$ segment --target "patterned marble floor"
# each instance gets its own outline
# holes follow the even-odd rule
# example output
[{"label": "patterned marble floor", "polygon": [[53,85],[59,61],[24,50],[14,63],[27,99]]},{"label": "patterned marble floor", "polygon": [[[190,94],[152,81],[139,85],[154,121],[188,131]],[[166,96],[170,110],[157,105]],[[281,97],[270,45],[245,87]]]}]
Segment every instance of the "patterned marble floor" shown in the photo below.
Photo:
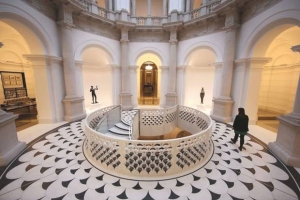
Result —
[{"label": "patterned marble floor", "polygon": [[133,200],[188,199],[192,200],[209,199],[235,200],[242,199],[274,199],[291,200],[300,198],[299,185],[299,177],[292,176],[290,171],[266,149],[265,145],[250,135],[245,136],[245,143],[243,151],[238,150],[238,145],[230,142],[233,132],[230,126],[220,123],[214,123],[214,130],[212,138],[214,145],[214,154],[212,158],[204,167],[184,176],[166,180],[154,181],[148,181],[130,180],[112,176],[93,167],[85,158],[82,152],[82,147],[85,137],[81,127],[81,122],[65,125],[46,134],[29,144],[25,152],[12,163],[0,177],[0,200],[27,199],[31,200],[38,199],[47,200],[52,199],[58,200],[95,199],[100,200],[129,199]]}]

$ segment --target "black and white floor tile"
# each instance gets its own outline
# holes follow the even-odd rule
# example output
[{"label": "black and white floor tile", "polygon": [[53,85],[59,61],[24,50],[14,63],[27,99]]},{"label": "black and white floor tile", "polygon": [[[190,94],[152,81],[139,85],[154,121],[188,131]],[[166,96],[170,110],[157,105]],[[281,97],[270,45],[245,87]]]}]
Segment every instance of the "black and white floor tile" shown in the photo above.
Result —
[{"label": "black and white floor tile", "polygon": [[1,176],[0,181],[0,200],[15,200],[19,199],[26,200],[71,200],[82,199],[113,200],[117,199],[146,200],[163,200],[168,199],[189,200],[210,199],[233,200],[244,199],[248,200],[257,199],[270,199],[295,200],[300,197],[299,186],[287,168],[268,151],[265,146],[249,135],[245,137],[245,143],[243,151],[238,151],[238,145],[230,142],[233,132],[229,126],[221,123],[214,123],[214,131],[212,139],[214,143],[214,154],[211,160],[204,167],[184,176],[166,180],[154,181],[148,181],[130,180],[112,176],[93,167],[85,158],[82,152],[82,145],[85,139],[85,135],[81,128],[81,123],[77,122],[65,126],[46,134],[28,146],[25,152],[11,164]]}]

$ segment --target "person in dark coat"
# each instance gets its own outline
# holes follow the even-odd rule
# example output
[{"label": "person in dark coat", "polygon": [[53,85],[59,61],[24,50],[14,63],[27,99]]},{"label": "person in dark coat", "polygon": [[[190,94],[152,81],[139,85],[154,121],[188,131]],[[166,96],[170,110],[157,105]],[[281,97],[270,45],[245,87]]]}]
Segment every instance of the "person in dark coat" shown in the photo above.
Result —
[{"label": "person in dark coat", "polygon": [[97,97],[95,91],[96,90],[98,90],[97,85],[96,88],[93,88],[93,86],[91,86],[90,91],[92,95],[93,105],[95,103],[99,103],[97,101]]},{"label": "person in dark coat", "polygon": [[248,127],[249,119],[245,112],[244,108],[238,108],[238,115],[236,115],[233,125],[233,129],[235,133],[235,135],[233,139],[230,140],[235,144],[237,140],[239,135],[240,135],[240,145],[239,149],[241,152],[243,147],[244,141],[244,137],[247,133],[249,131]]}]

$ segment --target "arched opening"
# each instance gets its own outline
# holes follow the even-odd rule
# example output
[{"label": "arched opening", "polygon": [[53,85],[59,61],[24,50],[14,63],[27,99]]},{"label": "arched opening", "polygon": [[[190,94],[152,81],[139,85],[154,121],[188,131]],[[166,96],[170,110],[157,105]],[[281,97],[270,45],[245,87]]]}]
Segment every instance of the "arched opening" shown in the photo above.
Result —
[{"label": "arched opening", "polygon": [[0,21],[0,34],[1,42],[3,45],[0,49],[0,95],[1,109],[7,112],[12,112],[19,115],[18,119],[16,119],[16,123],[17,131],[19,131],[34,125],[38,123],[37,117],[36,92],[33,68],[23,56],[25,54],[31,54],[31,49],[25,37],[24,39],[24,34],[22,34],[11,25],[10,20],[3,21]]},{"label": "arched opening", "polygon": [[[212,63],[215,63],[216,57],[215,53],[210,47],[202,46],[194,50],[187,56],[186,61],[188,64],[186,71],[185,78],[184,92],[183,97],[184,95],[184,105],[192,107],[196,107],[202,111],[210,114],[212,107],[212,100],[214,96],[215,84],[214,85],[215,79],[215,69]],[[202,105],[201,102],[200,93],[202,88],[204,88],[205,94],[204,99]]]},{"label": "arched opening", "polygon": [[289,24],[280,25],[266,32],[258,41],[253,50],[253,56],[268,57],[272,58],[272,61],[265,65],[262,72],[258,100],[258,120],[257,124],[274,132],[277,132],[279,123],[276,118],[278,116],[290,113],[293,108],[298,81],[300,68],[299,64],[300,58],[299,53],[293,52],[290,47],[300,44],[300,39],[298,36],[300,33],[300,27]]},{"label": "arched opening", "polygon": [[[109,106],[113,104],[113,96],[114,92],[113,81],[113,73],[111,65],[110,67],[111,59],[109,54],[102,48],[98,46],[88,46],[82,51],[81,58],[84,63],[82,67],[82,71],[83,95],[85,99],[85,108],[88,110],[92,110],[97,109],[101,106]],[[97,98],[97,104],[93,104],[92,95],[90,90],[91,86],[99,88],[95,91]]]},{"label": "arched opening", "polygon": [[[136,94],[137,100],[139,105],[157,105],[161,103],[161,96],[164,96],[166,89],[166,81],[162,81],[162,75],[163,77],[161,70],[159,69],[162,64],[162,62],[160,58],[155,52],[151,53],[150,52],[148,53],[144,53],[139,56],[136,61],[138,67],[136,81]],[[146,84],[149,82],[151,84]],[[146,68],[147,66],[148,70]],[[152,67],[152,69],[149,68]],[[132,92],[135,93],[135,91]]]},{"label": "arched opening", "polygon": [[139,84],[140,89],[140,93],[139,104],[144,105],[158,105],[159,101],[157,97],[158,97],[158,69],[154,62],[148,61],[143,63],[140,69],[140,86]]}]

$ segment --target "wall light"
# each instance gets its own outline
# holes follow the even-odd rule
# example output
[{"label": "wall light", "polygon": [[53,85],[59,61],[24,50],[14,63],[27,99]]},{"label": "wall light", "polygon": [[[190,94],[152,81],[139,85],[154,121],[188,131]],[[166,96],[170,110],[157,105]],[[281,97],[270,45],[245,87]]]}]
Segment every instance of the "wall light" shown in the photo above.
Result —
[{"label": "wall light", "polygon": [[1,42],[0,43],[0,48],[3,46],[5,45]]}]

